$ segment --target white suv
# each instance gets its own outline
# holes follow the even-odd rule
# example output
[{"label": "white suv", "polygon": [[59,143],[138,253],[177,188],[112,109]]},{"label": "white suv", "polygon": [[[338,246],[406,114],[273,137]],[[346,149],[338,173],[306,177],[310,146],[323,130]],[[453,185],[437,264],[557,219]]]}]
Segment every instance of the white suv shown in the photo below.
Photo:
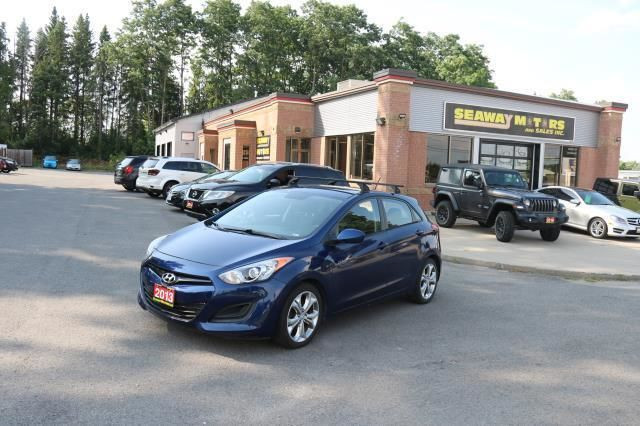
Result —
[{"label": "white suv", "polygon": [[208,174],[219,171],[217,167],[211,163],[204,161],[191,158],[169,157],[150,157],[140,166],[138,178],[136,182],[136,187],[144,191],[149,195],[155,197],[162,195],[165,199],[172,186],[193,180]]}]

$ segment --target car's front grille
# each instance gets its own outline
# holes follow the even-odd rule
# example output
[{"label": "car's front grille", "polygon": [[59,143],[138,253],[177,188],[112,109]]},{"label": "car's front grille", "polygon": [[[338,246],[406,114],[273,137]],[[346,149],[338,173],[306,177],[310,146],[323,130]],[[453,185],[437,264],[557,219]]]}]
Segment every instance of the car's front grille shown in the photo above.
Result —
[{"label": "car's front grille", "polygon": [[531,201],[531,210],[535,212],[554,212],[554,205],[556,201],[552,199],[535,199]]},{"label": "car's front grille", "polygon": [[640,226],[640,217],[636,218],[629,218],[627,219],[627,223],[630,225],[636,226]]},{"label": "car's front grille", "polygon": [[196,200],[200,198],[204,192],[203,190],[195,190],[195,189],[189,191],[189,198],[194,199]]},{"label": "car's front grille", "polygon": [[174,271],[170,271],[159,267],[155,265],[148,263],[146,266],[146,268],[150,269],[154,274],[161,278],[165,273],[171,273],[176,276],[176,280],[170,285],[179,285],[183,284],[194,285],[212,285],[211,279],[205,276],[198,276],[178,273]]},{"label": "car's front grille", "polygon": [[153,301],[153,283],[144,283],[144,294],[147,304],[175,319],[186,322],[194,319],[204,307],[206,303],[202,302],[190,303],[181,303],[175,302],[173,308]]}]

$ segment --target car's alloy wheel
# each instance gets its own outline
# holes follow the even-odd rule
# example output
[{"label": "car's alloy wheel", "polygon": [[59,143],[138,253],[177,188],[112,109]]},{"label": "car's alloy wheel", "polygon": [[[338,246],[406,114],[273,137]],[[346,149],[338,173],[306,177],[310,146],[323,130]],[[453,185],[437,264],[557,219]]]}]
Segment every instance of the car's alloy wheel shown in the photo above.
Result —
[{"label": "car's alloy wheel", "polygon": [[604,220],[598,217],[592,220],[589,225],[589,232],[592,237],[600,239],[605,238],[607,234],[607,226]]},{"label": "car's alloy wheel", "polygon": [[417,285],[414,291],[411,295],[413,300],[417,303],[429,303],[436,292],[439,276],[437,263],[432,259],[428,259],[419,273]]},{"label": "car's alloy wheel", "polygon": [[302,347],[310,342],[316,333],[320,325],[322,312],[322,299],[318,291],[313,285],[307,284],[303,284],[292,292],[287,299],[281,316],[279,328],[276,340],[285,347],[292,348]]}]

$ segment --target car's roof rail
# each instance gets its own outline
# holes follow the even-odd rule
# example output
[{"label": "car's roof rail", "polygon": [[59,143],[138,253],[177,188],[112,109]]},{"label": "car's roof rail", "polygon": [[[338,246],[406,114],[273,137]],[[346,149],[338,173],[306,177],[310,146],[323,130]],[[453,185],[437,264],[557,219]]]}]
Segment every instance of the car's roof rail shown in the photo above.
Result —
[{"label": "car's roof rail", "polygon": [[394,193],[397,194],[401,193],[400,189],[403,185],[379,182],[368,181],[360,180],[353,180],[337,178],[322,178],[310,176],[294,176],[289,180],[288,185],[291,186],[297,186],[300,179],[309,179],[315,181],[320,181],[325,183],[328,185],[336,185],[338,182],[351,183],[358,185],[362,194],[370,191],[369,185],[374,185],[377,189],[377,186],[383,186],[392,188]]}]

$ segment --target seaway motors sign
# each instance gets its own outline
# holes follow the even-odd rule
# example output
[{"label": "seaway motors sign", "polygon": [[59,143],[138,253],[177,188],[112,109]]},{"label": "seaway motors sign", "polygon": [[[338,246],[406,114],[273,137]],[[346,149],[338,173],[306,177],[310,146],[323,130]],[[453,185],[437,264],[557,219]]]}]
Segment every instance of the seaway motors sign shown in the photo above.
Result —
[{"label": "seaway motors sign", "polygon": [[575,118],[513,110],[508,110],[490,107],[451,103],[445,103],[444,124],[444,130],[457,130],[539,138],[571,141],[574,137]]}]

